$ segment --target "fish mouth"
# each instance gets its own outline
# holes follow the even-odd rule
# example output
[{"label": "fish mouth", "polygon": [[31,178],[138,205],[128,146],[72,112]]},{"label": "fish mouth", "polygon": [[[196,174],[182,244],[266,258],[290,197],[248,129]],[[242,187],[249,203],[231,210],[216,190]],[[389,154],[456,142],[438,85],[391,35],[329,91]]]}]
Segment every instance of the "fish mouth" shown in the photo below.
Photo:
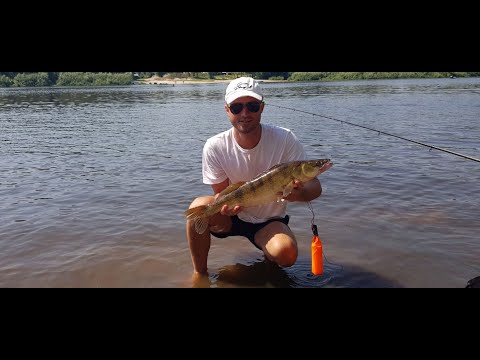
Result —
[{"label": "fish mouth", "polygon": [[322,165],[320,167],[320,173],[324,172],[331,168],[333,166],[333,162],[331,160],[327,159],[328,160],[324,160]]}]

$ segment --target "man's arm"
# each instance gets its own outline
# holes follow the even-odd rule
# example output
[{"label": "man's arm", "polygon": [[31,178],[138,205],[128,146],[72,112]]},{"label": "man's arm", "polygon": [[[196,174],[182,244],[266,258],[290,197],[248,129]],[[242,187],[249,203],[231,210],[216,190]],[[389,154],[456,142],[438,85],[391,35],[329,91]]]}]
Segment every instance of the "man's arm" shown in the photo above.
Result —
[{"label": "man's arm", "polygon": [[211,186],[213,190],[215,195],[219,193],[224,190],[224,189],[228,187],[229,183],[229,179],[227,177],[227,179],[220,183],[216,184],[212,184]]}]

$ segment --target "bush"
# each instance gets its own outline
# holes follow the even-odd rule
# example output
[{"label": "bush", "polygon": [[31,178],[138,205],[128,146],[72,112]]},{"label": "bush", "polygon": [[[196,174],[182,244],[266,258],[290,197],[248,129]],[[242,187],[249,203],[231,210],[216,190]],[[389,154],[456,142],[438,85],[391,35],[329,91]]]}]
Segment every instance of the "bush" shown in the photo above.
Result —
[{"label": "bush", "polygon": [[13,80],[13,86],[18,87],[36,87],[47,86],[51,85],[49,78],[48,73],[44,72],[38,73],[32,73],[30,74],[20,73],[15,76]]},{"label": "bush", "polygon": [[120,85],[130,85],[133,81],[133,75],[131,72],[127,73],[112,73],[70,72],[62,72],[59,76],[57,83],[58,86],[97,86]]},{"label": "bush", "polygon": [[13,85],[13,80],[8,77],[4,75],[0,75],[0,87],[9,87]]}]

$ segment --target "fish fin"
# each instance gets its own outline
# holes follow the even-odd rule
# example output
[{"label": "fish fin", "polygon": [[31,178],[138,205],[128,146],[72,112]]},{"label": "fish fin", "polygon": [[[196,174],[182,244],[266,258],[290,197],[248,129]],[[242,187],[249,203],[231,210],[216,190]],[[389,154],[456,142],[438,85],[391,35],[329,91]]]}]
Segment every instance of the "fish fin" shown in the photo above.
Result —
[{"label": "fish fin", "polygon": [[294,181],[293,181],[289,183],[288,183],[284,189],[283,192],[283,197],[285,197],[289,195],[292,191],[294,187]]},{"label": "fish fin", "polygon": [[194,222],[196,232],[200,234],[203,234],[207,228],[208,226],[208,218],[204,217],[200,217],[195,219],[195,224]]},{"label": "fish fin", "polygon": [[202,205],[186,210],[184,213],[187,219],[193,221],[194,221],[194,223],[195,231],[200,234],[204,233],[208,226],[208,223],[209,219],[204,214],[205,209],[206,211],[207,205]]},{"label": "fish fin", "polygon": [[184,213],[185,216],[190,220],[194,220],[198,217],[202,217],[205,210],[206,210],[207,206],[208,205],[202,205],[200,206],[194,207],[186,210]]},{"label": "fish fin", "polygon": [[232,192],[237,189],[241,186],[245,184],[247,182],[238,182],[234,184],[232,184],[230,185],[221,192],[219,196],[223,196],[231,192]]}]

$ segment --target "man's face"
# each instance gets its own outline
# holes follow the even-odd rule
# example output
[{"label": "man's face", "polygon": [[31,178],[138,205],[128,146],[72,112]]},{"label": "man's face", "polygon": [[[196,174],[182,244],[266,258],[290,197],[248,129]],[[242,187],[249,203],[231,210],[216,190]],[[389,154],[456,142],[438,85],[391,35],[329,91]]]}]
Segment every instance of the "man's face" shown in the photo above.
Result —
[{"label": "man's face", "polygon": [[260,123],[262,111],[263,113],[264,103],[252,97],[240,97],[228,105],[225,105],[225,109],[232,125],[236,129],[241,133],[247,134],[257,129]]}]

